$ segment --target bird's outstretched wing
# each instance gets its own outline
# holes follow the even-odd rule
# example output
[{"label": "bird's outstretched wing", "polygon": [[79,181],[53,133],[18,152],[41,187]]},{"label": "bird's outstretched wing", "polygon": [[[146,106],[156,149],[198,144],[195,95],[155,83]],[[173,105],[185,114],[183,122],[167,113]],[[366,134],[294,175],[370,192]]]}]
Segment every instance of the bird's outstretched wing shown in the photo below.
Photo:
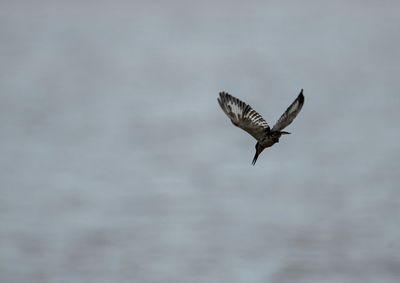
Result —
[{"label": "bird's outstretched wing", "polygon": [[280,131],[286,127],[290,124],[291,124],[295,117],[297,116],[301,109],[304,103],[304,101],[303,88],[298,96],[282,115],[273,127],[271,131]]},{"label": "bird's outstretched wing", "polygon": [[225,92],[220,92],[219,95],[218,101],[222,109],[225,113],[231,120],[234,125],[244,130],[256,139],[259,140],[266,135],[270,130],[268,123],[263,119],[261,115],[254,110],[247,104],[229,94]]}]

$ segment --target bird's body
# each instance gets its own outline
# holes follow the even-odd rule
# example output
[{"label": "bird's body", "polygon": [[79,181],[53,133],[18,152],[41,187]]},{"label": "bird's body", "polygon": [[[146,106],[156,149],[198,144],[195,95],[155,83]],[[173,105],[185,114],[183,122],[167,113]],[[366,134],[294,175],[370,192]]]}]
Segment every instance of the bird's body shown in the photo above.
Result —
[{"label": "bird's body", "polygon": [[[279,141],[280,136],[284,133],[281,132],[272,132],[270,131],[262,140],[258,141],[261,147],[264,148],[270,147],[276,143],[280,142]],[[283,132],[285,133],[287,132]]]},{"label": "bird's body", "polygon": [[259,141],[260,146],[264,149],[268,147],[270,147],[276,143],[277,141],[278,143],[278,139],[275,139],[275,140],[271,137],[270,136],[266,136],[263,140]]},{"label": "bird's body", "polygon": [[225,92],[220,92],[220,97],[218,101],[222,109],[231,120],[234,125],[244,130],[254,137],[257,141],[255,148],[257,149],[252,164],[255,164],[259,154],[266,148],[271,146],[278,142],[282,134],[291,134],[282,130],[291,123],[300,111],[304,103],[304,99],[303,90],[301,90],[300,94],[281,116],[271,130],[266,121],[254,110],[249,105]]}]

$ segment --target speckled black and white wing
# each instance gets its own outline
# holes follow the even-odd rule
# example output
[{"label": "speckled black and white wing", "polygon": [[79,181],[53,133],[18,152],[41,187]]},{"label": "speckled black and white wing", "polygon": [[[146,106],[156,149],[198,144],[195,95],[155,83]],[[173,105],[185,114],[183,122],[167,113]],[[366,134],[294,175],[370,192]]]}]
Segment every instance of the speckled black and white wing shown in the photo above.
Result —
[{"label": "speckled black and white wing", "polygon": [[218,101],[222,109],[225,113],[231,120],[234,125],[244,130],[256,139],[259,140],[263,138],[270,130],[268,123],[263,119],[261,115],[251,108],[251,106],[245,103],[229,94],[225,92],[220,92],[219,95]]},{"label": "speckled black and white wing", "polygon": [[303,88],[298,96],[282,115],[273,127],[271,131],[280,131],[292,123],[292,122],[298,114],[302,108],[304,101]]}]

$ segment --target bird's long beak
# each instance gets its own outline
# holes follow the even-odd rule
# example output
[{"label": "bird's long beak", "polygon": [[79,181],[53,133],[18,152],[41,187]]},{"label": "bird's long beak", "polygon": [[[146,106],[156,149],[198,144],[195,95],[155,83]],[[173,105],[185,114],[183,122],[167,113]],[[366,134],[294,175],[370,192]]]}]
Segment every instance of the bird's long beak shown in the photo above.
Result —
[{"label": "bird's long beak", "polygon": [[286,134],[292,134],[289,132],[281,131],[281,133],[280,131],[281,135]]},{"label": "bird's long beak", "polygon": [[252,164],[254,166],[257,160],[259,154],[256,150],[256,153],[253,159]]}]

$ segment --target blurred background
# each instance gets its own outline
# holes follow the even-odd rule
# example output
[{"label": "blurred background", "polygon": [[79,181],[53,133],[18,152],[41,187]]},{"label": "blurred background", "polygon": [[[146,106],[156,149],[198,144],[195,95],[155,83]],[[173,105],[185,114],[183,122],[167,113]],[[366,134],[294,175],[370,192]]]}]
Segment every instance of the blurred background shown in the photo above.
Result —
[{"label": "blurred background", "polygon": [[[400,5],[398,1],[110,1],[20,1],[2,0],[0,7],[0,282],[11,282],[400,282],[400,156],[399,137]],[[224,90],[249,103],[272,125],[295,98],[304,87],[305,104],[297,119],[286,129],[293,133],[262,153],[255,166],[251,166],[255,142],[251,136],[232,125],[217,104],[218,92]]]}]

